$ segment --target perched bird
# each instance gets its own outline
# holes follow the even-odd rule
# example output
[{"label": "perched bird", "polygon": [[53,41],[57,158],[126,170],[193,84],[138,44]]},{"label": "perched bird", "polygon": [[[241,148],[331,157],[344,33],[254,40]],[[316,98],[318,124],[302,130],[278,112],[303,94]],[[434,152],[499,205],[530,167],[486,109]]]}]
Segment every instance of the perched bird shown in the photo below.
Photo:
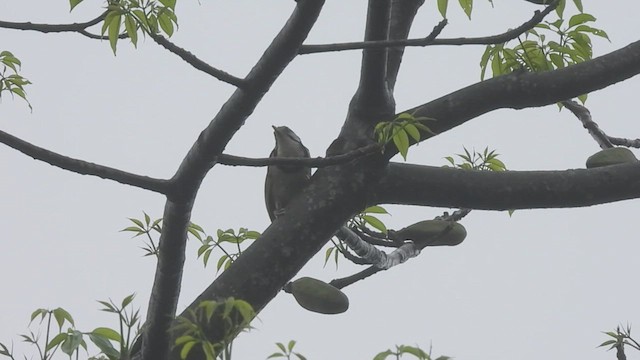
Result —
[{"label": "perched bird", "polygon": [[[267,210],[271,221],[282,214],[285,208],[293,197],[301,191],[307,183],[311,175],[311,171],[310,167],[275,165],[268,166],[265,182],[265,201]],[[306,158],[310,157],[309,151],[302,143],[300,139],[292,130],[285,126],[276,127],[272,126],[274,130],[274,134],[276,145],[269,157],[287,157]]]}]

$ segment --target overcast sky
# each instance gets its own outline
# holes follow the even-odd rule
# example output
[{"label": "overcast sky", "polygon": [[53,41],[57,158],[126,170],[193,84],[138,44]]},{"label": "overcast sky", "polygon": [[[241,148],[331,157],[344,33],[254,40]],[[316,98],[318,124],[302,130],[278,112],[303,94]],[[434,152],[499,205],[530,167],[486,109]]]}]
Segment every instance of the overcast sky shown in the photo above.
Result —
[{"label": "overcast sky", "polygon": [[[289,294],[281,293],[253,322],[256,329],[239,337],[234,347],[236,359],[263,359],[276,350],[274,342],[298,341],[297,349],[311,359],[368,359],[395,344],[415,345],[460,359],[615,359],[615,354],[595,347],[607,339],[601,332],[622,323],[640,324],[638,305],[638,199],[614,204],[569,210],[517,211],[511,218],[504,212],[474,211],[463,221],[469,236],[459,247],[427,249],[418,258],[343,289],[350,299],[350,309],[342,315],[328,316],[304,311]],[[22,74],[34,83],[27,89],[33,112],[22,101],[3,94],[0,110],[0,129],[62,154],[154,177],[170,178],[190,146],[234,89],[196,70],[150,41],[141,41],[137,49],[122,41],[114,58],[108,44],[73,34],[46,34],[0,29],[0,50],[12,50],[23,62]],[[100,311],[96,300],[119,299],[136,291],[135,305],[145,310],[155,267],[154,258],[142,257],[141,240],[118,231],[129,225],[127,217],[141,217],[143,209],[155,218],[162,216],[163,196],[93,177],[65,172],[0,145],[0,243],[0,281],[2,296],[0,311],[0,343],[14,343],[18,354],[26,349],[16,334],[24,333],[33,309],[63,307],[74,315],[78,328],[87,332],[98,326],[116,327],[115,319]],[[288,125],[299,135],[314,156],[321,156],[339,131],[359,75],[360,51],[300,56],[291,64],[227,148],[227,154],[266,157],[274,146],[271,125]],[[408,162],[443,166],[443,157],[468,149],[496,148],[507,165],[512,170],[581,168],[598,146],[569,112],[550,106],[535,109],[494,111],[411,149]],[[181,27],[172,40],[215,66],[242,78],[254,63],[293,10],[294,1],[200,1],[180,1],[177,10]],[[213,234],[218,229],[245,227],[262,232],[270,223],[263,202],[264,169],[214,167],[203,184],[191,219]],[[396,89],[397,111],[408,109],[480,80],[479,61],[483,46],[408,48]],[[517,26],[531,17],[537,6],[523,1],[496,1],[493,9],[487,1],[477,1],[472,22],[453,3],[443,37],[492,35]],[[636,78],[591,94],[587,104],[595,119],[610,136],[640,137],[636,102],[640,80]],[[633,1],[610,2],[583,0],[586,11],[594,14],[613,42],[595,40],[595,53],[600,55],[638,40],[640,3]],[[362,38],[366,1],[328,1],[307,43],[354,41]],[[102,10],[87,0],[69,15],[67,1],[5,0],[0,2],[1,20],[64,23],[91,19]],[[216,277],[214,264],[205,269],[196,257],[197,241],[190,241],[179,312]],[[446,209],[388,206],[393,215],[382,219],[395,229],[439,215]],[[329,281],[361,270],[342,260],[337,272],[332,264],[324,268],[321,253],[299,273]],[[426,36],[439,20],[434,1],[427,1],[414,24],[412,37]]]}]

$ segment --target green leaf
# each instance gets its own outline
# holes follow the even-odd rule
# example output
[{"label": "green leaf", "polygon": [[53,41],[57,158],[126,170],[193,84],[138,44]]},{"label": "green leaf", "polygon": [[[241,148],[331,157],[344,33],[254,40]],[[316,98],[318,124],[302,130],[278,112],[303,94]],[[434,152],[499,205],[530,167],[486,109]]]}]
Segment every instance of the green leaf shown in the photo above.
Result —
[{"label": "green leaf", "polygon": [[176,2],[176,0],[159,0],[160,2],[160,3],[169,8],[172,10],[175,10]]},{"label": "green leaf", "polygon": [[100,309],[103,311],[112,312],[117,312],[113,305],[105,301],[101,301],[100,300],[96,301],[98,302],[104,306],[106,307],[104,309]]},{"label": "green leaf", "polygon": [[569,21],[569,25],[567,25],[571,28],[578,25],[583,24],[587,22],[592,22],[596,20],[597,19],[593,16],[589,14],[583,13],[579,14],[577,14],[572,16]]},{"label": "green leaf", "polygon": [[398,347],[399,352],[402,353],[407,353],[415,356],[421,359],[429,359],[429,355],[421,349],[417,347],[408,346],[404,345],[402,345]]},{"label": "green leaf", "polygon": [[129,218],[130,222],[131,221],[141,229],[144,229],[145,227],[143,223],[138,219],[133,218]]},{"label": "green leaf", "polygon": [[388,214],[388,212],[383,207],[378,205],[373,205],[375,206],[371,206],[363,210],[363,213],[371,213],[384,214]]},{"label": "green leaf", "polygon": [[282,357],[286,357],[286,355],[281,353],[276,353],[278,352],[274,353],[268,356],[267,359],[277,358]]},{"label": "green leaf", "polygon": [[421,135],[420,137],[420,133],[418,129],[415,125],[411,124],[407,124],[403,126],[405,130],[416,142],[420,141]]},{"label": "green leaf", "polygon": [[42,308],[35,310],[31,315],[30,322],[32,322],[37,316],[41,316],[41,321],[44,320],[45,317],[48,312],[48,310],[43,308]]},{"label": "green leaf", "polygon": [[108,339],[98,334],[90,333],[89,338],[100,350],[103,353],[112,359],[121,359],[120,352],[114,348],[114,347]]},{"label": "green leaf", "polygon": [[65,320],[69,322],[71,325],[75,326],[74,321],[70,314],[65,310],[64,309],[59,307],[53,310],[53,314],[58,324],[60,329],[61,329]]},{"label": "green leaf", "polygon": [[222,255],[219,259],[216,266],[217,271],[219,271],[223,266],[228,259],[228,257],[225,253],[225,255]]},{"label": "green leaf", "polygon": [[80,4],[83,0],[69,0],[70,4],[70,11],[72,11],[76,6]]},{"label": "green leaf", "polygon": [[556,12],[559,18],[562,19],[563,17],[564,9],[565,11],[566,2],[563,0],[564,1],[560,1],[560,2],[556,9]]},{"label": "green leaf", "polygon": [[124,308],[131,303],[131,302],[135,297],[135,293],[129,295],[122,300],[121,307]]},{"label": "green leaf", "polygon": [[473,0],[459,0],[459,2],[463,10],[468,17],[470,20],[472,11]]},{"label": "green leaf", "polygon": [[443,18],[446,18],[446,14],[448,6],[448,0],[438,0],[437,3],[438,10]]},{"label": "green leaf", "polygon": [[387,229],[383,222],[381,221],[377,218],[373,216],[369,215],[365,215],[361,217],[365,222],[374,228],[386,234],[387,230]]},{"label": "green leaf", "polygon": [[189,353],[193,347],[194,346],[198,343],[194,341],[190,341],[192,342],[185,343],[180,352],[180,355],[181,359],[186,359]]},{"label": "green leaf", "polygon": [[373,359],[374,360],[383,360],[387,359],[388,356],[393,355],[393,352],[390,350],[386,350],[386,351],[378,353]]},{"label": "green leaf", "polygon": [[166,33],[168,37],[171,37],[174,31],[173,23],[170,17],[167,12],[163,12],[159,14],[158,15],[158,22],[160,26],[161,29]]},{"label": "green leaf", "polygon": [[609,340],[608,340],[599,345],[598,346],[598,347],[602,347],[611,345],[617,343],[617,340],[613,339]]},{"label": "green leaf", "polygon": [[203,258],[203,263],[205,267],[208,265],[208,262],[213,249],[211,248],[210,248],[206,251],[205,252]]},{"label": "green leaf", "polygon": [[118,13],[114,16],[113,16],[108,26],[108,36],[111,48],[114,54],[116,54],[116,48],[120,33],[120,28],[122,21],[122,15]]},{"label": "green leaf", "polygon": [[68,335],[67,333],[59,333],[46,345],[45,349],[47,352],[54,348],[61,343],[66,340],[66,339]]},{"label": "green leaf", "polygon": [[91,333],[92,334],[103,337],[107,339],[112,340],[117,342],[121,342],[122,338],[120,334],[114,330],[106,327],[99,327],[94,329]]},{"label": "green leaf", "polygon": [[62,344],[60,348],[64,353],[68,355],[72,355],[78,348],[81,344],[82,340],[82,333],[78,331],[74,330],[74,331],[70,333]]},{"label": "green leaf", "polygon": [[406,131],[403,130],[405,129],[399,129],[393,137],[393,141],[396,146],[402,157],[406,160],[406,159],[408,152],[409,144],[409,140]]}]

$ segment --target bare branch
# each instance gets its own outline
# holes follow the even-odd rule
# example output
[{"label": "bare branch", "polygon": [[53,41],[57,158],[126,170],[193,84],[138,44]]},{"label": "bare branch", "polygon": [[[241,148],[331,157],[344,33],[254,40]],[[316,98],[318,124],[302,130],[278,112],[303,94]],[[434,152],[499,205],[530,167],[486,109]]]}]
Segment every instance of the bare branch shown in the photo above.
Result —
[{"label": "bare branch", "polygon": [[36,31],[46,33],[71,32],[80,32],[80,31],[97,24],[103,20],[107,13],[105,12],[93,19],[83,23],[61,24],[39,24],[28,22],[16,22],[0,21],[0,28],[23,30],[30,31]]},{"label": "bare branch", "polygon": [[0,130],[0,142],[31,157],[62,169],[84,175],[91,175],[148,190],[164,194],[168,194],[170,183],[166,180],[153,178],[130,173],[113,168],[65,156],[34,145]]},{"label": "bare branch", "polygon": [[630,140],[632,139],[617,138],[608,136],[604,131],[600,129],[597,123],[593,121],[589,110],[585,107],[571,100],[561,102],[567,108],[582,122],[583,126],[587,130],[602,149],[610,148],[616,145],[621,146],[640,148],[640,139]]},{"label": "bare branch", "polygon": [[[361,112],[361,109],[367,109],[369,113],[381,111],[394,111],[395,104],[386,79],[387,57],[387,49],[383,47],[378,49],[372,48],[364,49],[362,56],[359,85],[350,105],[350,110],[357,113]],[[369,0],[365,28],[365,41],[371,41],[388,40],[388,36],[391,5],[391,0]],[[371,104],[375,104],[372,111]]]},{"label": "bare branch", "polygon": [[[419,8],[424,4],[424,0],[392,0],[389,24],[389,33],[388,40],[403,40],[407,38],[415,17]],[[404,51],[404,47],[394,47],[388,49],[387,62],[387,71],[386,78],[390,91],[393,93]]]},{"label": "bare branch", "polygon": [[262,167],[272,165],[280,165],[301,166],[318,168],[346,163],[350,161],[376,153],[381,152],[381,147],[378,143],[365,146],[351,151],[344,154],[322,158],[323,157],[309,158],[295,158],[283,157],[261,158],[249,158],[230,155],[225,154],[221,154],[217,157],[216,162],[223,165],[239,166]]},{"label": "bare branch", "polygon": [[339,289],[341,289],[354,283],[361,280],[373,275],[378,272],[382,271],[383,269],[373,266],[371,266],[353,275],[346,277],[332,280],[329,284]]},{"label": "bare branch", "polygon": [[434,29],[431,34],[423,38],[402,40],[391,40],[371,41],[342,43],[313,45],[304,45],[301,47],[300,54],[308,54],[350,50],[383,48],[406,47],[420,47],[438,45],[485,45],[500,44],[514,39],[529,30],[533,28],[545,18],[557,5],[558,1],[553,3],[542,11],[535,11],[534,16],[528,21],[513,29],[501,34],[483,37],[469,38],[465,38],[435,39],[446,24],[446,20],[441,21]]},{"label": "bare branch", "polygon": [[148,35],[157,43],[169,51],[175,54],[192,66],[197,69],[214,77],[219,80],[233,85],[240,88],[247,86],[247,82],[245,80],[236,77],[226,72],[213,67],[200,59],[190,52],[176,45],[161,35],[149,33]]}]

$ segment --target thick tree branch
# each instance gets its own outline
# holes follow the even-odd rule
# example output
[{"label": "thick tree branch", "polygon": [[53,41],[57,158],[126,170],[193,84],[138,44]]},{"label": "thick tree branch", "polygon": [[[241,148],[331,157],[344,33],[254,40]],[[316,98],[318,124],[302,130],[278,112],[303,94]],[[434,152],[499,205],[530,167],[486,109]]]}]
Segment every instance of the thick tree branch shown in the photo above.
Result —
[{"label": "thick tree branch", "polygon": [[[392,115],[395,110],[395,101],[387,80],[387,48],[365,49],[362,56],[360,76],[358,87],[350,102],[347,119],[338,138],[330,148],[328,154],[335,155],[346,151],[353,150],[353,146],[358,147],[368,145],[373,128],[378,121]],[[365,41],[388,40],[391,0],[369,0],[365,32]],[[349,148],[341,148],[350,142]],[[363,139],[362,143],[353,140],[356,139]]]},{"label": "thick tree branch", "polygon": [[[548,105],[601,89],[632,77],[640,73],[640,40],[623,48],[597,58],[562,69],[544,72],[518,72],[494,78],[474,84],[427,103],[405,111],[419,117],[435,119],[435,121],[429,121],[428,125],[435,134],[440,134],[488,112],[502,108],[518,109]],[[385,155],[389,159],[398,152],[394,146],[386,146]],[[430,138],[433,134],[424,132],[421,136],[423,140]]]},{"label": "thick tree branch", "polygon": [[195,68],[214,77],[219,80],[233,85],[239,88],[243,88],[246,84],[245,80],[236,77],[226,72],[213,67],[200,59],[190,52],[176,45],[161,35],[157,34],[148,34],[155,42],[176,55]]},{"label": "thick tree branch", "polygon": [[[168,331],[175,314],[179,294],[185,255],[186,232],[192,207],[201,182],[235,133],[239,129],[280,74],[297,54],[300,46],[315,22],[324,3],[319,0],[299,0],[293,13],[287,22],[245,79],[247,85],[237,90],[233,94],[199,137],[185,157],[172,180],[172,188],[169,194],[163,218],[163,231],[160,237],[158,262],[143,337],[142,360],[166,360],[174,340]],[[225,292],[212,291],[203,293],[199,300],[227,297]],[[172,353],[171,358],[179,359],[179,353]],[[258,310],[262,309],[259,303],[253,306]],[[197,358],[197,354],[190,355],[190,359]]]},{"label": "thick tree branch", "polygon": [[492,172],[391,163],[388,168],[386,174],[373,192],[376,203],[383,203],[493,210],[582,207],[636,198],[640,198],[640,162],[635,164],[624,164],[591,169],[578,169],[559,171],[516,171]]},{"label": "thick tree branch", "polygon": [[[362,59],[360,78],[360,82],[356,97],[361,101],[369,102],[373,100],[378,101],[388,102],[391,96],[386,82],[387,48],[379,48],[377,49],[364,49]],[[368,7],[365,31],[365,41],[387,40],[388,36],[391,5],[391,0],[369,0]]]},{"label": "thick tree branch", "polygon": [[[406,40],[418,9],[424,4],[424,0],[392,0],[390,19],[388,40]],[[393,47],[388,49],[387,60],[387,70],[386,79],[389,89],[393,93],[404,51],[404,47]],[[433,35],[434,38],[438,35]]]},{"label": "thick tree branch", "polygon": [[305,54],[329,52],[363,49],[395,48],[400,47],[420,47],[438,45],[488,45],[504,43],[514,39],[533,28],[539,23],[556,7],[558,2],[556,2],[542,11],[536,11],[531,19],[519,26],[504,33],[490,36],[483,37],[467,38],[463,37],[459,38],[440,39],[434,38],[439,34],[446,22],[442,22],[436,26],[431,34],[423,38],[414,39],[384,40],[357,42],[353,42],[330,44],[304,45],[300,50],[300,54]]},{"label": "thick tree branch", "polygon": [[117,169],[81,160],[68,157],[34,145],[0,130],[0,142],[26,155],[62,169],[84,175],[91,175],[148,190],[164,194],[168,194],[169,184],[167,180],[153,178],[130,173]]}]

